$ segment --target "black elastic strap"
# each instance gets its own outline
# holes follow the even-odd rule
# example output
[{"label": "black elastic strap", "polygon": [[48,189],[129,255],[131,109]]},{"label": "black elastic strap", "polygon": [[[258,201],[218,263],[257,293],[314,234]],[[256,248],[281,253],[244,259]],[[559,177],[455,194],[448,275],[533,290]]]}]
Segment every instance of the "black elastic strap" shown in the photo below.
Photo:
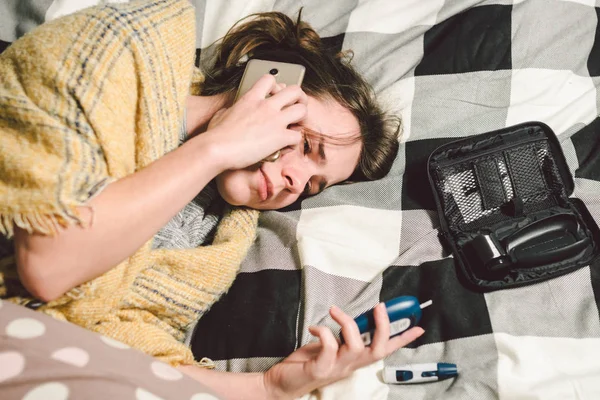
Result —
[{"label": "black elastic strap", "polygon": [[504,191],[500,172],[496,161],[492,159],[476,163],[474,166],[475,175],[481,192],[483,209],[489,210],[500,206],[507,201]]},{"label": "black elastic strap", "polygon": [[525,201],[530,198],[547,192],[547,188],[538,159],[535,149],[530,145],[525,147],[521,147],[511,150],[505,152],[507,168],[511,177],[515,193],[515,197],[519,197]]}]

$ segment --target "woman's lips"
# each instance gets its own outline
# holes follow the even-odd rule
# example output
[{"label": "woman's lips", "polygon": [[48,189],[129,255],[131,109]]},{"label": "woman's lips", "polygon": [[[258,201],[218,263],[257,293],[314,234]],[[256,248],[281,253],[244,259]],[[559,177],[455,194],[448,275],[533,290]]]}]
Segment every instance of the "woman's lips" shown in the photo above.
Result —
[{"label": "woman's lips", "polygon": [[261,201],[265,201],[271,197],[272,195],[272,185],[267,175],[263,169],[263,165],[259,168],[260,174],[260,179],[259,186],[258,190]]}]

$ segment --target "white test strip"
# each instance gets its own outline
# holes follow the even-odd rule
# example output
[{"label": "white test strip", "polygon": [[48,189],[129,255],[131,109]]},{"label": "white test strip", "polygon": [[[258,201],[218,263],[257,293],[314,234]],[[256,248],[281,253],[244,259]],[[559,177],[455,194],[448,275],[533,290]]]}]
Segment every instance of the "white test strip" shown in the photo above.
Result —
[{"label": "white test strip", "polygon": [[420,303],[420,308],[423,309],[431,305],[434,302],[431,300],[429,300],[425,302],[421,304]]}]

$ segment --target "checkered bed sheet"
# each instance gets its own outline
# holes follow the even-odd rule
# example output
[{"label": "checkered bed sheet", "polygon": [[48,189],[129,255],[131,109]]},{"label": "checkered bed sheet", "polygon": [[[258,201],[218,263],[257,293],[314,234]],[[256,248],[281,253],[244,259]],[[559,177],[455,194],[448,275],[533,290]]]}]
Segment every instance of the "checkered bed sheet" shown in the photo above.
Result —
[{"label": "checkered bed sheet", "polygon": [[[196,356],[214,358],[220,368],[233,371],[263,371],[311,339],[307,326],[321,324],[336,328],[327,311],[333,303],[356,317],[379,302],[401,295],[415,295],[422,301],[433,299],[433,305],[425,310],[421,325],[427,331],[422,338],[388,358],[308,397],[325,399],[600,399],[600,262],[567,275],[527,287],[482,294],[468,290],[458,281],[453,260],[443,249],[437,235],[439,224],[426,170],[427,156],[439,145],[464,137],[528,121],[543,121],[557,133],[575,182],[574,196],[583,200],[596,221],[600,223],[600,128],[598,88],[600,84],[600,3],[593,0],[476,1],[472,0],[340,0],[325,2],[318,0],[237,0],[222,2],[196,0],[199,63],[204,62],[214,42],[237,20],[253,12],[277,10],[294,16],[303,5],[303,15],[334,49],[353,49],[355,66],[366,76],[388,108],[402,116],[404,124],[400,151],[390,175],[379,181],[334,187],[291,208],[261,214],[258,237],[229,293],[201,319],[191,343]],[[0,4],[0,39],[9,43],[22,30],[69,8],[69,1],[11,1]],[[385,385],[379,375],[384,366],[426,362],[450,362],[458,364],[461,373],[456,379],[421,385]],[[15,22],[26,7],[30,18],[20,25]]]}]

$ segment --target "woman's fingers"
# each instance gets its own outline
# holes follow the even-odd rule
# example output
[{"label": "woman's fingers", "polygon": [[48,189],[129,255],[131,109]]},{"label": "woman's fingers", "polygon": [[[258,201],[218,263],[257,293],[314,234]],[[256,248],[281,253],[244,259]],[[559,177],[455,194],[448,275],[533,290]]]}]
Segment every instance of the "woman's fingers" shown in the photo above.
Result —
[{"label": "woman's fingers", "polygon": [[283,121],[286,125],[290,125],[295,124],[306,118],[307,114],[307,109],[305,105],[301,104],[295,104],[290,106],[283,109],[280,114]]},{"label": "woman's fingers", "polygon": [[359,351],[363,349],[364,345],[357,325],[353,318],[343,312],[342,310],[335,306],[330,307],[330,314],[333,319],[341,326],[341,334],[343,335],[345,344],[350,350],[355,351]]},{"label": "woman's fingers", "polygon": [[247,93],[248,97],[258,100],[262,100],[270,96],[270,101],[274,99],[273,104],[274,102],[279,109],[285,108],[283,107],[297,103],[307,104],[307,96],[298,85],[288,86],[282,83],[278,83],[275,78],[271,74],[266,74],[259,78]]},{"label": "woman's fingers", "polygon": [[371,350],[373,357],[378,359],[387,356],[387,345],[390,335],[390,322],[384,303],[379,303],[373,311],[374,320],[376,328],[371,343]]},{"label": "woman's fingers", "polygon": [[259,162],[271,154],[288,146],[294,146],[302,142],[302,133],[296,130],[288,129],[290,125],[298,123],[306,117],[308,97],[297,85],[289,86],[278,84],[272,75],[264,74],[253,86],[250,90],[228,109],[216,113],[214,118],[210,121],[208,131],[202,136],[208,140],[212,140],[222,149],[227,169],[240,169]]},{"label": "woman's fingers", "polygon": [[260,100],[264,99],[276,89],[277,82],[274,76],[269,74],[266,74],[259,78],[249,91],[244,95],[253,98]]},{"label": "woman's fingers", "polygon": [[264,100],[269,95],[271,96],[266,100],[270,104],[271,110],[275,110],[278,118],[273,118],[287,126],[298,122],[305,118],[307,113],[308,96],[304,92],[298,85],[288,86],[282,83],[277,83],[275,79],[272,75],[266,74],[258,80],[249,92],[251,99]]},{"label": "woman's fingers", "polygon": [[287,129],[283,132],[276,132],[271,136],[270,145],[273,145],[273,149],[274,148],[281,150],[289,146],[299,145],[303,139],[302,133],[296,130],[292,129]]},{"label": "woman's fingers", "polygon": [[415,326],[399,335],[392,338],[386,343],[386,356],[403,347],[407,345],[423,335],[425,331],[421,327]]},{"label": "woman's fingers", "polygon": [[285,84],[277,83],[276,82],[272,89],[270,93],[271,97],[272,96],[278,93],[285,88]]},{"label": "woman's fingers", "polygon": [[286,107],[296,104],[301,104],[305,106],[308,104],[308,97],[304,91],[298,85],[294,85],[290,86],[287,86],[274,95],[268,100],[278,109],[283,109]]},{"label": "woman's fingers", "polygon": [[275,79],[272,75],[266,74],[258,80],[248,92],[249,98],[257,100],[264,100],[269,95],[268,102],[271,106],[281,117],[280,121],[287,126],[298,122],[306,117],[308,100],[307,96],[298,85],[288,86],[282,83],[277,83]]},{"label": "woman's fingers", "polygon": [[309,327],[309,331],[313,336],[318,337],[321,343],[321,349],[315,360],[315,369],[314,374],[318,377],[324,377],[331,373],[331,369],[335,364],[339,347],[338,343],[330,329],[325,327],[313,327]]},{"label": "woman's fingers", "polygon": [[345,341],[344,345],[340,346],[330,329],[322,326],[307,328],[311,334],[319,339],[320,343],[308,352],[308,348],[301,348],[304,355],[302,359],[312,358],[309,369],[313,379],[325,382],[345,376],[360,367],[368,365],[390,354],[413,341],[424,333],[423,329],[419,327],[414,327],[399,335],[389,340],[389,320],[384,305],[380,304],[374,309],[374,317],[376,321],[376,332],[370,348],[365,348],[362,342],[357,325],[351,317],[335,306],[330,309],[330,315],[341,326]]}]

